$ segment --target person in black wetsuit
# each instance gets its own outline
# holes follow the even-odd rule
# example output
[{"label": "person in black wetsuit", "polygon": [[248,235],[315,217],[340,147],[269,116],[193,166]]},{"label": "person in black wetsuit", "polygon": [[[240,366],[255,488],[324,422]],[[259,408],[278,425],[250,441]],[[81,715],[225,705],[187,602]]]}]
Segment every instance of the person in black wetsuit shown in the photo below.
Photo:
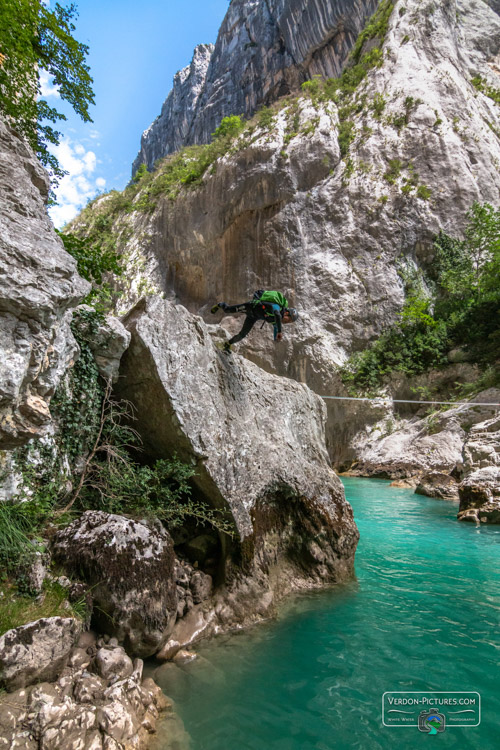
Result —
[{"label": "person in black wetsuit", "polygon": [[286,324],[294,322],[298,319],[298,314],[295,309],[281,306],[276,302],[263,300],[254,298],[253,300],[244,303],[233,305],[229,305],[224,302],[217,303],[210,311],[215,314],[220,308],[226,313],[245,313],[246,316],[241,331],[224,344],[225,351],[230,351],[232,344],[239,342],[248,335],[257,321],[263,321],[272,324],[274,329],[274,341],[282,341],[282,324]]}]

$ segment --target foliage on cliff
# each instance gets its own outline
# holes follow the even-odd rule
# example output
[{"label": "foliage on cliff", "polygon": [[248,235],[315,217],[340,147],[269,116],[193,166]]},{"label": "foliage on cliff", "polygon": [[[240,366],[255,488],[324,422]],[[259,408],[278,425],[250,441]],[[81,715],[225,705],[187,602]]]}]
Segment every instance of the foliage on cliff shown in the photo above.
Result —
[{"label": "foliage on cliff", "polygon": [[482,205],[475,202],[467,215],[468,222],[464,239],[453,238],[442,232],[434,239],[435,256],[433,264],[425,273],[401,271],[406,288],[406,301],[398,324],[390,328],[368,349],[353,356],[342,370],[343,383],[363,390],[376,389],[383,381],[384,377],[395,371],[413,375],[447,364],[449,351],[456,347],[463,347],[471,360],[487,366],[500,357],[500,288],[498,282],[500,275],[500,210],[486,203]]},{"label": "foliage on cliff", "polygon": [[41,98],[41,86],[40,75],[44,71],[52,78],[61,98],[69,102],[76,113],[86,122],[90,122],[89,105],[94,103],[91,75],[85,61],[88,53],[88,46],[73,39],[75,27],[72,22],[77,12],[74,3],[65,8],[57,2],[52,10],[40,0],[2,0],[0,15],[0,108],[12,125],[26,138],[44,166],[55,176],[62,176],[62,171],[55,156],[48,151],[48,144],[58,144],[61,133],[52,126],[59,121],[67,120],[65,116]]}]

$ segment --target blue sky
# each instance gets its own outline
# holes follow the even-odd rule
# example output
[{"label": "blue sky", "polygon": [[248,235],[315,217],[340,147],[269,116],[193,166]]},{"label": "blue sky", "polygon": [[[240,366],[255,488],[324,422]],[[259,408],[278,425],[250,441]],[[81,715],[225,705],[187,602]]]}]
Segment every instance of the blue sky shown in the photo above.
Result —
[{"label": "blue sky", "polygon": [[139,149],[141,135],[160,112],[162,103],[170,91],[174,74],[190,63],[194,47],[200,43],[215,42],[218,30],[229,5],[229,0],[191,0],[186,4],[173,0],[79,0],[75,39],[90,46],[88,61],[94,81],[95,106],[90,109],[94,123],[84,124],[64,102],[59,101],[50,81],[44,81],[44,91],[48,102],[68,116],[68,120],[59,124],[64,136],[56,153],[62,165],[70,174],[62,180],[57,196],[59,205],[49,211],[58,228],[71,219],[97,192],[124,188],[130,178],[132,163]]}]

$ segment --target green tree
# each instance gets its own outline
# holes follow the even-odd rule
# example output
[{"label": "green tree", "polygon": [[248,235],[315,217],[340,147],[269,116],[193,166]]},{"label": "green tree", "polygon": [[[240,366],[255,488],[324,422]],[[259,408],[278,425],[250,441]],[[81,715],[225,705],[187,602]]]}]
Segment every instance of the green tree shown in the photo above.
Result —
[{"label": "green tree", "polygon": [[467,216],[469,221],[465,233],[466,237],[465,241],[472,261],[474,280],[474,290],[478,300],[488,291],[498,292],[499,280],[498,272],[500,268],[500,211],[487,203],[481,204],[475,201]]},{"label": "green tree", "polygon": [[212,137],[215,141],[229,137],[232,138],[239,134],[243,128],[245,124],[239,115],[233,115],[228,117],[223,118],[218,128],[212,133]]},{"label": "green tree", "polygon": [[466,227],[464,240],[458,240],[440,232],[435,242],[436,254],[436,271],[439,285],[444,292],[444,303],[453,308],[459,305],[468,307],[477,303],[489,296],[498,296],[500,264],[500,211],[487,203],[481,204],[475,201],[467,214],[468,223]]},{"label": "green tree", "polygon": [[54,9],[47,8],[40,0],[2,0],[0,7],[0,108],[3,114],[21,135],[25,137],[45,167],[56,177],[64,174],[55,156],[48,151],[48,144],[58,145],[61,134],[52,125],[67,118],[41,98],[40,72],[45,70],[58,88],[61,99],[68,101],[76,113],[86,122],[90,122],[89,105],[94,103],[93,82],[85,62],[89,47],[76,41],[72,35],[75,30],[72,20],[78,15],[74,3],[65,8],[56,2]]},{"label": "green tree", "polygon": [[124,272],[115,248],[107,248],[97,244],[93,244],[86,238],[82,239],[75,235],[70,233],[64,233],[56,229],[57,233],[63,242],[66,250],[69,253],[77,260],[78,273],[84,278],[95,286],[100,286],[103,282],[103,275],[109,273],[120,275]]}]

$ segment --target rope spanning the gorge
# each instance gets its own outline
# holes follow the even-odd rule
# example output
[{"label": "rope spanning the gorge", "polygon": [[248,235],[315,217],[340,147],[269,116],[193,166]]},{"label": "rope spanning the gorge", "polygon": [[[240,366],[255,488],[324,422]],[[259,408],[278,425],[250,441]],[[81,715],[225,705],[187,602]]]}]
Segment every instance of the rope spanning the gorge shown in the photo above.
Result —
[{"label": "rope spanning the gorge", "polygon": [[321,395],[320,397],[324,399],[338,400],[361,401],[391,403],[402,403],[424,405],[422,404],[439,405],[466,406],[471,407],[500,407],[500,403],[467,402],[459,401],[424,401],[393,399],[389,397],[378,397],[374,398],[362,397],[353,397],[325,396]]}]

